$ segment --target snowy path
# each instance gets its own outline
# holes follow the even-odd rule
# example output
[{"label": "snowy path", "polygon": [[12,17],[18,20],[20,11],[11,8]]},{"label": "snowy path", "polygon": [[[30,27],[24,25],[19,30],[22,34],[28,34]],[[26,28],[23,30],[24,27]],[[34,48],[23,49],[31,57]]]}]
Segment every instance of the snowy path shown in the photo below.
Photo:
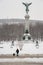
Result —
[{"label": "snowy path", "polygon": [[29,63],[33,62],[38,63],[43,63],[43,58],[0,58],[0,62],[31,62]]}]

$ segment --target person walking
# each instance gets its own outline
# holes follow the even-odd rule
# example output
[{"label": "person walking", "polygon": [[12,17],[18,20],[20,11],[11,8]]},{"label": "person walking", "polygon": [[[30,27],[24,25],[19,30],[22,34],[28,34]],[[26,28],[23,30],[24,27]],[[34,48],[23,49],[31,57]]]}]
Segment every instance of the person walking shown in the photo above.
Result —
[{"label": "person walking", "polygon": [[18,47],[16,51],[17,55],[18,57],[19,51],[19,50]]}]

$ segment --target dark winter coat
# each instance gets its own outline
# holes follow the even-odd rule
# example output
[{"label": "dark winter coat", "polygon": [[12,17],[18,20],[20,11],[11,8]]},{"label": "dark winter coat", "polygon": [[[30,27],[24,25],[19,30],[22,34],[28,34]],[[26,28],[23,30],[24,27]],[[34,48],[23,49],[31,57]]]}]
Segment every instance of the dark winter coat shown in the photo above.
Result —
[{"label": "dark winter coat", "polygon": [[16,51],[17,55],[19,53],[19,49],[17,49]]}]

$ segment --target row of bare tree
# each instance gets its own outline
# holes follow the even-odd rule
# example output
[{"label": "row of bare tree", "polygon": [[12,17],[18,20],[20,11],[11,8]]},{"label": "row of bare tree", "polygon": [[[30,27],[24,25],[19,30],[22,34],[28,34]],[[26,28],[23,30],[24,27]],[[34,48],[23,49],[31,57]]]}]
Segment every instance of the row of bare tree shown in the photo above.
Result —
[{"label": "row of bare tree", "polygon": [[38,22],[34,25],[30,24],[30,33],[33,39],[39,40],[43,40],[43,23],[40,23]]},{"label": "row of bare tree", "polygon": [[[2,24],[4,25],[0,26],[0,40],[16,40],[16,38],[19,40],[21,40],[23,36],[24,30],[25,32],[25,28],[24,24],[8,24],[10,25],[6,24]],[[35,39],[39,39],[43,40],[43,23],[40,23],[38,22],[34,25],[30,24],[30,30],[29,30],[32,38]]]},{"label": "row of bare tree", "polygon": [[0,29],[0,40],[16,40],[17,37],[19,41],[20,39],[21,41],[21,39],[24,29],[24,25],[22,24],[13,24],[7,25],[9,24],[5,24],[1,26]]}]

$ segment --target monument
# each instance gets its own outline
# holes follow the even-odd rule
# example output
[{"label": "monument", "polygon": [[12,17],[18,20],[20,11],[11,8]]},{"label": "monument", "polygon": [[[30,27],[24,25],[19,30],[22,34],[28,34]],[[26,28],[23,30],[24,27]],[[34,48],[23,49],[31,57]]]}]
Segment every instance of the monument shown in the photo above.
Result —
[{"label": "monument", "polygon": [[24,2],[21,4],[25,5],[26,9],[25,8],[26,13],[25,18],[25,32],[23,36],[23,40],[30,40],[31,38],[31,36],[29,32],[29,24],[30,26],[29,18],[30,16],[28,14],[29,10],[29,6],[33,3],[24,3]]}]

